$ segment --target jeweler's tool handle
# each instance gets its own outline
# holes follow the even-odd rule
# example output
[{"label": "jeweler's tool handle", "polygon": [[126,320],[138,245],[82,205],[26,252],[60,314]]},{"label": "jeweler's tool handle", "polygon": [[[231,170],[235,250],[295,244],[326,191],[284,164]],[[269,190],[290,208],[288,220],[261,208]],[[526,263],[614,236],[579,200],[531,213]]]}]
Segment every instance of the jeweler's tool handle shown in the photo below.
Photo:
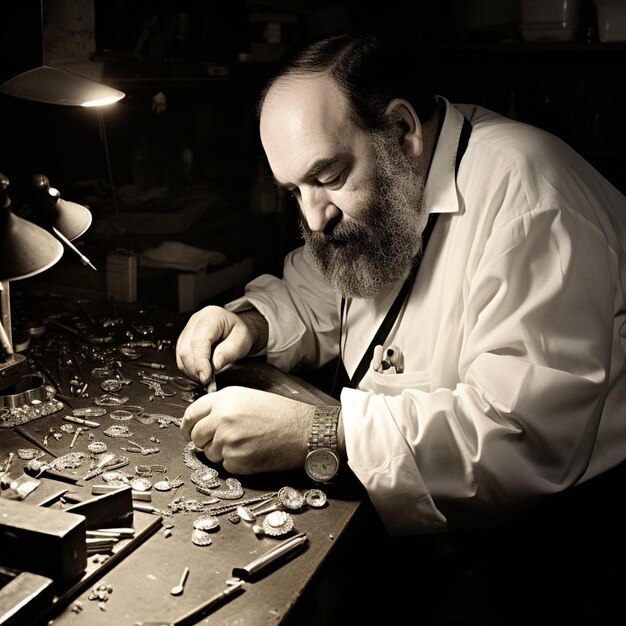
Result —
[{"label": "jeweler's tool handle", "polygon": [[250,563],[242,567],[234,567],[232,571],[232,575],[246,581],[251,579],[258,575],[271,565],[282,559],[286,560],[302,548],[309,542],[305,532],[301,532],[286,540]]}]

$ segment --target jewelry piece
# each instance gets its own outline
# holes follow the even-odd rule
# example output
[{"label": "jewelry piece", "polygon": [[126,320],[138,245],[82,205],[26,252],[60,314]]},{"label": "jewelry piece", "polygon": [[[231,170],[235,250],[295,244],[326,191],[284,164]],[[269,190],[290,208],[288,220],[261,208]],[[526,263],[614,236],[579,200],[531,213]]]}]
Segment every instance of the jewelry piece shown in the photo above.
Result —
[{"label": "jewelry piece", "polygon": [[154,473],[166,473],[168,469],[161,465],[140,465],[135,467],[135,471],[138,475],[147,477],[152,475]]},{"label": "jewelry piece", "polygon": [[20,407],[14,407],[10,408],[2,407],[0,415],[0,428],[10,428],[27,423],[36,419],[55,413],[64,409],[63,403],[55,399],[50,399],[46,401],[42,401],[33,399],[30,405],[26,404]]},{"label": "jewelry piece", "polygon": [[277,496],[278,492],[269,492],[234,503],[223,504],[215,506],[211,506],[205,511],[212,515],[219,515],[236,510],[238,507],[261,502],[266,502]]},{"label": "jewelry piece", "polygon": [[93,467],[83,476],[83,480],[89,480],[94,477],[109,471],[129,465],[129,461],[128,457],[122,456],[117,456],[114,454],[107,454]]},{"label": "jewelry piece", "polygon": [[211,544],[212,540],[208,533],[202,530],[194,529],[192,532],[191,538],[191,542],[198,546],[206,546]]},{"label": "jewelry piece", "polygon": [[155,423],[157,418],[149,413],[140,412],[142,413],[136,413],[132,416],[140,423],[147,425]]},{"label": "jewelry piece", "polygon": [[104,429],[103,434],[113,438],[129,437],[133,437],[133,434],[126,425],[115,425],[117,424],[109,426],[105,431]]},{"label": "jewelry piece", "polygon": [[195,444],[193,442],[189,442],[185,447],[183,453],[183,461],[186,467],[190,469],[197,469],[205,467],[204,465],[197,456],[197,453],[202,453],[202,450],[196,448]]},{"label": "jewelry piece", "polygon": [[104,471],[101,476],[102,480],[109,484],[119,484],[120,487],[129,483],[132,476],[126,472],[116,471]]},{"label": "jewelry piece", "polygon": [[130,452],[138,452],[145,456],[150,454],[157,453],[161,450],[157,447],[150,448],[144,447],[137,443],[129,440],[127,447],[121,448],[124,450]]},{"label": "jewelry piece", "polygon": [[122,382],[116,379],[108,379],[103,381],[100,385],[103,390],[107,392],[116,392],[120,390],[123,386]]},{"label": "jewelry piece", "polygon": [[202,466],[191,473],[190,479],[192,483],[206,489],[217,488],[221,485],[217,479],[218,475],[217,470],[208,467]]},{"label": "jewelry piece", "polygon": [[111,378],[114,374],[114,369],[111,367],[97,367],[91,370],[91,375],[95,378],[101,379],[106,378]]},{"label": "jewelry piece", "polygon": [[84,459],[86,458],[86,454],[82,452],[72,452],[57,458],[50,462],[47,467],[50,468],[60,470],[73,469],[79,467]]},{"label": "jewelry piece", "polygon": [[172,513],[181,512],[187,513],[190,512],[204,512],[204,507],[202,503],[195,499],[188,499],[184,496],[179,496],[166,505],[168,506]]},{"label": "jewelry piece", "polygon": [[213,490],[211,495],[213,495],[222,499],[234,500],[243,497],[244,491],[240,482],[240,481],[234,478],[229,478],[225,480],[226,486],[226,490]]},{"label": "jewelry piece", "polygon": [[44,456],[45,453],[43,451],[33,448],[21,448],[23,449],[18,449],[17,454],[18,458],[22,460],[29,460],[38,459]]},{"label": "jewelry piece", "polygon": [[183,485],[184,483],[180,478],[180,474],[176,478],[172,480],[167,479],[155,483],[154,488],[159,491],[169,491],[177,488]]},{"label": "jewelry piece", "polygon": [[273,536],[281,536],[286,534],[292,530],[294,525],[293,520],[290,514],[284,511],[274,511],[267,515],[263,522],[262,527],[266,535]]},{"label": "jewelry piece", "polygon": [[126,405],[125,404],[124,409],[133,413],[134,414],[140,414],[144,412],[144,408],[140,406],[136,405]]},{"label": "jewelry piece", "polygon": [[125,409],[117,409],[109,412],[109,417],[114,420],[121,421],[127,421],[133,419],[133,413]]},{"label": "jewelry piece", "polygon": [[249,522],[255,521],[257,517],[275,511],[280,510],[284,508],[292,510],[298,510],[302,508],[304,504],[304,495],[299,491],[291,487],[286,486],[279,490],[275,501],[248,508],[242,506],[238,507],[237,511],[241,518]]},{"label": "jewelry piece", "polygon": [[77,408],[72,410],[72,415],[76,417],[97,417],[105,415],[108,411],[102,407],[85,407],[83,408]]},{"label": "jewelry piece", "polygon": [[67,423],[68,424],[63,424],[59,427],[61,431],[67,434],[72,434],[75,432],[75,428],[73,424]]},{"label": "jewelry piece", "polygon": [[219,521],[217,517],[205,514],[196,518],[193,522],[193,528],[196,529],[206,531],[219,530]]},{"label": "jewelry piece", "polygon": [[136,478],[131,481],[130,484],[132,488],[137,491],[142,491],[142,492],[150,490],[152,486],[152,482],[144,477]]},{"label": "jewelry piece", "polygon": [[238,524],[241,520],[241,518],[236,511],[231,511],[231,512],[227,514],[227,518],[230,522],[234,524]]},{"label": "jewelry piece", "polygon": [[94,403],[100,406],[120,406],[124,404],[130,399],[126,396],[122,397],[111,395],[110,393],[106,393],[94,399]]},{"label": "jewelry piece", "polygon": [[304,492],[304,497],[305,503],[312,508],[320,508],[324,507],[327,503],[327,496],[322,490],[318,489],[310,489]]},{"label": "jewelry piece", "polygon": [[87,447],[88,451],[94,454],[101,454],[107,450],[107,446],[104,442],[98,441],[91,441]]}]

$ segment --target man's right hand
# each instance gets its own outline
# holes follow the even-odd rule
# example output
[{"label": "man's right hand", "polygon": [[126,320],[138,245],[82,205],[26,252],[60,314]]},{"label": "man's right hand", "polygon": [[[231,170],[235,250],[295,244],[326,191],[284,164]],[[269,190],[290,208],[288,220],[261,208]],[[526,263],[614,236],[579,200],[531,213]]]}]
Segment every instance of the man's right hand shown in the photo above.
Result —
[{"label": "man's right hand", "polygon": [[[209,381],[213,366],[217,372],[249,354],[252,348],[259,343],[258,327],[246,321],[244,317],[217,306],[207,306],[192,315],[178,338],[176,349],[177,366],[184,374],[205,384]],[[257,316],[262,317],[259,313],[255,312]]]}]

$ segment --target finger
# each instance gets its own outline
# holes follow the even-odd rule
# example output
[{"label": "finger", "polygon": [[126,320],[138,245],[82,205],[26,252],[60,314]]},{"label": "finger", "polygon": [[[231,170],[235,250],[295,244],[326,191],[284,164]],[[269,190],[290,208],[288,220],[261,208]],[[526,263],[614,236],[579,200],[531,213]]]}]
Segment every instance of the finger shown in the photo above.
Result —
[{"label": "finger", "polygon": [[219,464],[223,464],[224,458],[222,452],[222,447],[214,438],[203,447],[203,451],[207,459],[213,463]]},{"label": "finger", "polygon": [[202,396],[190,405],[186,409],[181,422],[180,428],[182,436],[185,441],[192,441],[191,434],[192,430],[200,420],[208,417],[211,413],[214,401],[215,393]]},{"label": "finger", "polygon": [[198,318],[194,315],[190,319],[178,338],[176,348],[176,357],[177,367],[185,374],[197,380],[197,373],[193,364],[193,355],[191,343],[192,339],[197,331]]},{"label": "finger", "polygon": [[218,373],[219,372],[248,354],[250,347],[246,328],[242,325],[235,325],[226,339],[217,345],[214,350],[212,363]]}]

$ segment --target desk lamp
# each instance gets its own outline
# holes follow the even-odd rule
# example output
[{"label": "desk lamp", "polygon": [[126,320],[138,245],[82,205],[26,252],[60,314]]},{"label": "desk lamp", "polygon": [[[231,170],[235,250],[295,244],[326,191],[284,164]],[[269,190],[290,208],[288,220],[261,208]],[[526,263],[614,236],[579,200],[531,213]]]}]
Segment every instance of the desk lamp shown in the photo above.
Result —
[{"label": "desk lamp", "polygon": [[92,220],[91,212],[84,206],[61,198],[58,189],[51,187],[48,178],[40,173],[30,177],[30,207],[33,212],[33,221],[53,234],[69,248],[78,255],[82,263],[94,270],[96,269],[89,259],[70,242],[83,234],[90,227]]},{"label": "desk lamp", "polygon": [[6,360],[0,360],[0,393],[13,384],[26,370],[25,356],[13,353],[12,340],[9,281],[28,278],[47,270],[59,260],[63,253],[63,246],[56,238],[37,225],[14,214],[11,210],[11,201],[8,193],[9,181],[5,174],[0,174],[0,256],[1,322],[0,339]]}]

